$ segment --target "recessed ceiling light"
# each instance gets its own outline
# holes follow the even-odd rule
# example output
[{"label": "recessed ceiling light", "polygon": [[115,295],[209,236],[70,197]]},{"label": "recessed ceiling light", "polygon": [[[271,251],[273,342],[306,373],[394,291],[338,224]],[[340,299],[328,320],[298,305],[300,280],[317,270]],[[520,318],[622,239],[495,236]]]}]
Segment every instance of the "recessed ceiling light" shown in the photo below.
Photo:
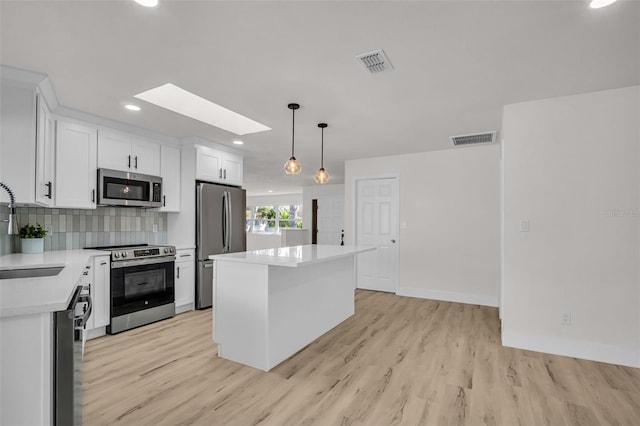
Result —
[{"label": "recessed ceiling light", "polygon": [[238,145],[243,145],[244,143],[243,141],[239,140],[235,140],[234,139],[233,144]]},{"label": "recessed ceiling light", "polygon": [[617,0],[591,0],[590,5],[591,8],[600,8],[608,6],[615,2]]},{"label": "recessed ceiling light", "polygon": [[158,0],[133,0],[140,5],[147,7],[154,7],[158,5]]},{"label": "recessed ceiling light", "polygon": [[203,122],[238,135],[242,135],[270,130],[272,129],[264,125],[192,93],[173,84],[168,83],[163,85],[138,94],[133,96],[135,97],[169,110]]},{"label": "recessed ceiling light", "polygon": [[273,193],[273,190],[268,190],[268,193]]},{"label": "recessed ceiling light", "polygon": [[139,106],[131,104],[125,104],[124,106],[127,110],[134,111],[139,111],[142,109]]}]

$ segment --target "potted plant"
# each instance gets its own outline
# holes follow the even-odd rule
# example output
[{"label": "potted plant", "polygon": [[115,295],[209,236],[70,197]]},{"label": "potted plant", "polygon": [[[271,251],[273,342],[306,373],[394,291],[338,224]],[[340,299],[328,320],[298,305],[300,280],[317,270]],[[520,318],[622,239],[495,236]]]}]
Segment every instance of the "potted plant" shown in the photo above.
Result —
[{"label": "potted plant", "polygon": [[21,252],[30,254],[35,253],[42,253],[44,246],[44,238],[47,234],[47,230],[42,227],[41,225],[36,223],[36,225],[28,224],[20,228],[21,248]]}]

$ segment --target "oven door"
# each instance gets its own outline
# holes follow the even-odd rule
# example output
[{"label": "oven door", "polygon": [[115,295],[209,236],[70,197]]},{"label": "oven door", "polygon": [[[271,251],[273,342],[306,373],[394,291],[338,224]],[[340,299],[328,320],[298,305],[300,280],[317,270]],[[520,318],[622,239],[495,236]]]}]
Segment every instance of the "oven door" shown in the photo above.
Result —
[{"label": "oven door", "polygon": [[146,309],[171,303],[175,301],[174,278],[174,256],[168,257],[112,262],[111,267],[111,318],[116,317]]}]

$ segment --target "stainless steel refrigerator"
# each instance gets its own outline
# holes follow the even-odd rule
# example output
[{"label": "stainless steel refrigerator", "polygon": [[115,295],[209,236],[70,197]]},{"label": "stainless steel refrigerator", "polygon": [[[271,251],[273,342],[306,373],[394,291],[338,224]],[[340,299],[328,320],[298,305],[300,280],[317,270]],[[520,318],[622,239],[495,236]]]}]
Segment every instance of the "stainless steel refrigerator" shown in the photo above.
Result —
[{"label": "stainless steel refrigerator", "polygon": [[196,286],[196,309],[202,309],[212,306],[213,274],[213,260],[209,260],[208,256],[216,254],[246,251],[246,229],[245,225],[246,191],[240,188],[202,182],[196,182],[196,249],[197,263]]}]

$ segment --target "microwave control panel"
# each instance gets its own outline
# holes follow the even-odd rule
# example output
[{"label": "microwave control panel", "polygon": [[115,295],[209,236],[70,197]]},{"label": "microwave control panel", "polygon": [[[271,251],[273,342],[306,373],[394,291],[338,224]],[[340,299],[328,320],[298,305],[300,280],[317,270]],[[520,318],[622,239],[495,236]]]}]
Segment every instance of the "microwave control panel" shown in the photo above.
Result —
[{"label": "microwave control panel", "polygon": [[162,200],[162,196],[161,183],[154,182],[153,184],[152,199],[153,202],[161,202]]}]

